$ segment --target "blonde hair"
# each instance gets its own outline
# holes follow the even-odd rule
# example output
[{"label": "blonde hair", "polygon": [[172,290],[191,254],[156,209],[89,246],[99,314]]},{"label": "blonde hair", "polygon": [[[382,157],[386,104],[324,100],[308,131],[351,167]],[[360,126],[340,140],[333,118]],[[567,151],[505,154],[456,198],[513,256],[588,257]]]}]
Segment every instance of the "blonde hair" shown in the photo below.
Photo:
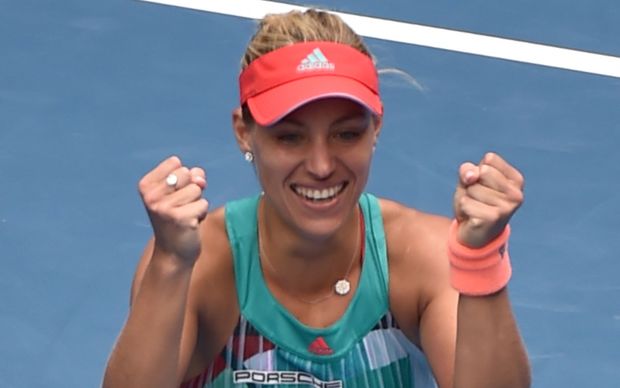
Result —
[{"label": "blonde hair", "polygon": [[346,44],[356,49],[374,59],[361,37],[357,34],[338,16],[327,12],[314,9],[309,9],[303,12],[293,11],[282,14],[271,14],[266,16],[260,21],[257,31],[251,40],[241,61],[242,70],[255,59],[269,52],[294,43],[312,41],[326,41]]}]

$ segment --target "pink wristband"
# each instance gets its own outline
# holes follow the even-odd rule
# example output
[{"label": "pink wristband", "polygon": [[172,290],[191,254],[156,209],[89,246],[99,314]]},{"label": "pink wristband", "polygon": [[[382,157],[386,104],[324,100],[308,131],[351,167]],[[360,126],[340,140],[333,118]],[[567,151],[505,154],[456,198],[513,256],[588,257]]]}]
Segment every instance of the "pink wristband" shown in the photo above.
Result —
[{"label": "pink wristband", "polygon": [[487,295],[497,292],[506,286],[511,276],[511,268],[508,251],[508,239],[510,235],[510,228],[508,224],[500,235],[486,245],[480,248],[470,248],[458,242],[458,223],[455,219],[450,226],[448,240],[448,255],[451,266],[451,285],[463,295],[480,296]]}]

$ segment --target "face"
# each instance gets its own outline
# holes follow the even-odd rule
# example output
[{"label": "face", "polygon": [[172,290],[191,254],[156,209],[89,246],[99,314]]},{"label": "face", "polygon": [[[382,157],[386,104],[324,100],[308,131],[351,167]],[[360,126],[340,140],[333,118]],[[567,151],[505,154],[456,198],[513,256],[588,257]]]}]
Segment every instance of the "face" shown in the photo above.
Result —
[{"label": "face", "polygon": [[380,127],[380,120],[369,113],[367,109],[352,101],[340,98],[332,98],[314,101],[296,110],[271,127],[264,127],[254,124],[245,135],[246,145],[253,153],[257,173],[265,194],[266,210],[276,216],[285,224],[301,232],[318,237],[332,234],[349,219],[367,182],[373,149]]}]

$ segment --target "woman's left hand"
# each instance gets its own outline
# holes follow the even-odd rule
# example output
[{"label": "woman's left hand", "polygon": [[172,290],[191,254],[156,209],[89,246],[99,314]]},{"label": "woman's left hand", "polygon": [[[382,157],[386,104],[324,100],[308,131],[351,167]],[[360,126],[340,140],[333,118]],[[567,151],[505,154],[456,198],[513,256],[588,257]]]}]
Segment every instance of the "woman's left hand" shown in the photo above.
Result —
[{"label": "woman's left hand", "polygon": [[524,184],[524,179],[521,173],[497,154],[488,152],[477,165],[468,162],[461,165],[459,171],[459,180],[454,197],[454,210],[456,219],[459,223],[458,236],[459,242],[471,248],[479,248],[490,242],[502,232],[512,216],[522,203],[524,198],[523,190]]}]

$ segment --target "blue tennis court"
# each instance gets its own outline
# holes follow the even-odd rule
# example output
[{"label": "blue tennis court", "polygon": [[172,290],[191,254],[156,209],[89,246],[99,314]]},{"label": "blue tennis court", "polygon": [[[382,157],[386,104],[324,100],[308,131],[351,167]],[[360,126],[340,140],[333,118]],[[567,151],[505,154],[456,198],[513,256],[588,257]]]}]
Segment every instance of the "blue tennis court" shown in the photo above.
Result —
[{"label": "blue tennis court", "polygon": [[[237,101],[238,62],[255,25],[248,19],[137,1],[0,1],[0,261],[3,275],[0,279],[0,387],[99,387],[108,355],[126,316],[132,275],[151,228],[136,190],[139,178],[168,155],[178,154],[185,163],[205,167],[210,185],[206,192],[212,208],[259,190],[254,174],[242,158],[231,133],[230,114]],[[368,190],[426,211],[450,215],[458,165],[465,160],[477,161],[487,151],[500,152],[526,176],[526,201],[512,222],[511,254],[515,271],[510,287],[512,301],[531,358],[534,387],[617,387],[620,383],[620,129],[620,78],[560,69],[376,39],[367,40],[381,68],[403,70],[417,81],[388,71],[381,78],[386,115]],[[569,4],[556,0],[501,3],[343,0],[335,6],[339,11],[599,53],[620,57],[620,6],[613,0],[580,1]],[[334,9],[334,1],[309,3]]]}]

